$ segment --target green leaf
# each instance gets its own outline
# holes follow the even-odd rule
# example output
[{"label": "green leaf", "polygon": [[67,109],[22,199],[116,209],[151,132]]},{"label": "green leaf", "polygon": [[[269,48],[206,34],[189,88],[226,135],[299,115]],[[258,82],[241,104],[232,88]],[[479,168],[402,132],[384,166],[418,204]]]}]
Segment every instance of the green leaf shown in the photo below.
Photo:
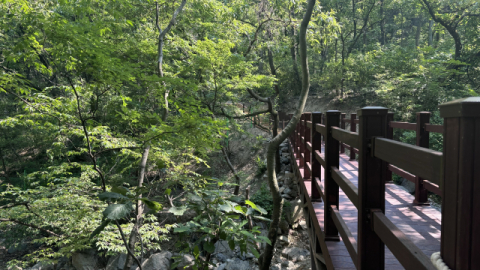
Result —
[{"label": "green leaf", "polygon": [[128,20],[126,20],[127,24],[128,24],[133,27],[134,26],[132,21]]},{"label": "green leaf", "polygon": [[111,192],[113,192],[121,194],[125,196],[129,191],[128,188],[121,186],[115,186],[111,188]]},{"label": "green leaf", "polygon": [[264,236],[258,236],[257,238],[263,242],[267,243],[271,245],[271,243],[270,239]]},{"label": "green leaf", "polygon": [[205,242],[203,246],[205,251],[206,251],[211,254],[215,251],[215,247],[213,243],[209,242]]},{"label": "green leaf", "polygon": [[229,248],[232,250],[236,249],[235,248],[235,243],[233,239],[230,239],[228,242]]},{"label": "green leaf", "polygon": [[259,220],[271,222],[271,220],[267,218],[260,216],[251,216],[254,218]]},{"label": "green leaf", "polygon": [[249,200],[246,200],[245,203],[249,205],[254,209],[261,213],[262,214],[267,214],[267,211],[261,207],[258,206]]},{"label": "green leaf", "polygon": [[165,192],[166,195],[170,196],[172,190],[170,189],[166,189]]},{"label": "green leaf", "polygon": [[104,200],[102,201],[109,200],[120,200],[127,199],[129,198],[121,194],[113,192],[104,192],[98,196],[100,200]]},{"label": "green leaf", "polygon": [[186,226],[181,226],[174,228],[174,232],[177,233],[187,232],[190,231],[190,228]]},{"label": "green leaf", "polygon": [[226,240],[227,239],[227,235],[226,232],[222,231],[221,231],[219,235],[219,238],[222,240]]},{"label": "green leaf", "polygon": [[169,209],[170,214],[171,213],[172,213],[177,216],[182,216],[187,209],[187,206],[177,207],[174,206]]},{"label": "green leaf", "polygon": [[195,257],[195,258],[199,258],[198,257],[200,253],[198,245],[195,245],[193,252],[193,253]]},{"label": "green leaf", "polygon": [[107,219],[112,220],[118,220],[124,218],[133,210],[132,204],[133,203],[129,202],[125,204],[112,204],[107,207],[103,212],[103,216]]},{"label": "green leaf", "polygon": [[256,237],[252,234],[246,231],[240,231],[240,233],[251,238],[255,238]]},{"label": "green leaf", "polygon": [[260,256],[259,252],[252,246],[249,246],[249,249],[252,254],[258,259]]},{"label": "green leaf", "polygon": [[155,201],[152,201],[145,198],[143,198],[139,200],[143,201],[150,209],[151,209],[156,212],[160,211],[163,207],[161,204]]},{"label": "green leaf", "polygon": [[103,231],[106,226],[112,221],[108,220],[104,220],[91,234],[89,238],[90,239],[91,239],[95,236],[97,235],[102,231]]}]

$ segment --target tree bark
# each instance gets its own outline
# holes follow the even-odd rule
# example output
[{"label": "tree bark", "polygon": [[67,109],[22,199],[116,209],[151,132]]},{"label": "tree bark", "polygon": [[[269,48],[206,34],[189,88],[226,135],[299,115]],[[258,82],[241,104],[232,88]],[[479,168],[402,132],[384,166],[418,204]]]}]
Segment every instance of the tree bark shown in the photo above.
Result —
[{"label": "tree bark", "polygon": [[381,24],[380,22],[381,31],[380,42],[382,46],[385,45],[385,24],[384,7],[384,0],[381,0],[380,9]]},{"label": "tree bark", "polygon": [[[271,73],[276,79],[276,70],[274,65],[273,54],[270,48],[268,48],[268,57],[269,65],[271,72]],[[278,97],[280,93],[279,87],[277,82],[275,82],[275,86],[274,84],[276,96]]]},{"label": "tree bark", "polygon": [[[136,204],[136,214],[135,223],[129,237],[128,248],[134,252],[136,243],[138,238],[137,234],[142,225],[143,204],[139,199]],[[138,183],[137,185],[139,188],[143,186],[144,176],[145,178],[146,165],[149,154],[150,146],[148,142],[144,149],[140,163],[139,167],[140,171],[138,178]],[[129,270],[133,262],[133,257],[128,254],[124,266],[124,270]]]},{"label": "tree bark", "polygon": [[0,148],[0,155],[2,160],[2,164],[4,173],[4,175],[7,181],[10,182],[10,179],[9,178],[7,169],[4,156],[2,148]]},{"label": "tree bark", "polygon": [[234,190],[234,195],[238,195],[239,193],[239,191],[241,180],[232,164],[224,147],[221,148],[222,152],[224,155],[225,161],[226,161],[236,180],[236,183],[237,185]]},{"label": "tree bark", "polygon": [[432,46],[433,42],[433,20],[431,20],[429,21],[428,38],[428,46]]},{"label": "tree bark", "polygon": [[283,200],[279,193],[279,189],[275,171],[274,169],[275,163],[275,153],[278,152],[278,147],[289,135],[294,129],[299,120],[304,109],[307,98],[310,85],[310,81],[308,65],[306,38],[306,31],[312,15],[316,0],[309,0],[307,6],[305,14],[300,27],[300,53],[302,72],[302,88],[296,111],[291,120],[282,132],[272,139],[268,145],[267,154],[267,169],[268,181],[273,200],[272,221],[270,225],[268,236],[272,244],[267,244],[264,252],[261,258],[260,265],[260,270],[268,270],[270,266],[277,237],[277,232],[283,206]]}]

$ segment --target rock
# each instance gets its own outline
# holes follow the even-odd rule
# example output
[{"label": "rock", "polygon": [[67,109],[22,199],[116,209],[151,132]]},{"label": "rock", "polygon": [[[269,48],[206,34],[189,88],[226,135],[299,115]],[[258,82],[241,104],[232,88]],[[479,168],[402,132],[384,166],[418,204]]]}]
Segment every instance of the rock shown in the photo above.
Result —
[{"label": "rock", "polygon": [[290,155],[290,154],[285,152],[281,154],[281,158],[282,157],[288,158]]},{"label": "rock", "polygon": [[118,270],[123,269],[126,259],[126,254],[121,254],[114,257],[111,257],[108,261],[107,265],[106,270]]},{"label": "rock", "polygon": [[287,221],[283,219],[282,219],[279,224],[279,227],[283,233],[284,234],[288,234],[290,227],[289,229],[289,225]]},{"label": "rock", "polygon": [[283,236],[279,236],[278,239],[280,243],[285,244],[285,243],[287,244],[289,243],[288,236],[282,235]]},{"label": "rock", "polygon": [[214,256],[216,257],[218,261],[222,262],[226,262],[229,257],[228,258],[225,254],[221,253],[219,253]]},{"label": "rock", "polygon": [[[164,251],[164,252],[154,254],[150,256],[147,260],[143,262],[142,266],[143,270],[170,270],[171,263],[170,260],[172,256],[172,253],[168,251]],[[139,266],[138,268],[137,266],[136,270],[140,270]]]},{"label": "rock", "polygon": [[224,270],[226,266],[226,263],[222,263],[224,264],[221,264],[213,269],[217,270]]},{"label": "rock", "polygon": [[283,155],[280,159],[280,162],[283,164],[289,164],[290,163],[290,159],[287,157],[283,157]]},{"label": "rock", "polygon": [[290,207],[286,209],[285,214],[286,219],[289,224],[293,224],[297,222],[302,216],[302,203],[301,199],[296,199],[298,200],[295,200],[290,203]]},{"label": "rock", "polygon": [[299,223],[299,224],[303,230],[307,230],[308,228],[308,227],[305,220],[301,220]]},{"label": "rock", "polygon": [[282,231],[281,228],[278,228],[277,230],[277,234],[280,235],[282,235]]},{"label": "rock", "polygon": [[234,255],[234,251],[230,249],[230,248],[227,241],[223,240],[219,241],[218,240],[215,244],[215,253],[218,255],[220,253],[224,254],[227,258],[227,259],[233,257]]},{"label": "rock", "polygon": [[[30,270],[53,270],[55,265],[44,262],[40,262],[36,264],[32,267],[28,269]],[[19,269],[21,269],[20,267]]]},{"label": "rock", "polygon": [[285,188],[283,191],[284,194],[286,194],[290,195],[291,191],[291,189],[289,188]]},{"label": "rock", "polygon": [[237,258],[234,260],[232,260],[227,263],[225,267],[225,270],[244,270],[249,268],[249,263],[246,261],[241,260]]},{"label": "rock", "polygon": [[72,258],[72,264],[76,270],[96,270],[97,268],[97,262],[98,258],[94,250],[91,250],[87,252],[79,252],[73,253]]},{"label": "rock", "polygon": [[16,244],[11,245],[8,249],[8,254],[12,254],[18,252],[23,252],[27,250],[28,248],[28,244],[24,242],[23,242],[19,244],[14,245]]},{"label": "rock", "polygon": [[281,187],[279,190],[280,194],[281,193],[287,188],[285,187]]},{"label": "rock", "polygon": [[406,179],[403,179],[401,183],[401,186],[407,190],[410,194],[413,194],[415,191],[415,183],[411,182]]},{"label": "rock", "polygon": [[248,253],[245,254],[246,259],[254,259],[255,257],[253,254],[248,252]]},{"label": "rock", "polygon": [[290,260],[296,261],[299,260],[300,256],[306,257],[309,253],[309,251],[308,250],[297,247],[288,247],[282,250],[282,256]]},{"label": "rock", "polygon": [[274,264],[276,265],[271,265],[270,268],[270,270],[281,270],[282,269],[281,264]]},{"label": "rock", "polygon": [[286,194],[282,194],[281,197],[287,200],[291,200],[292,198],[290,195]]},{"label": "rock", "polygon": [[182,270],[189,266],[193,265],[195,263],[195,259],[192,255],[186,254],[184,255],[183,255],[180,262],[177,266],[177,269]]}]

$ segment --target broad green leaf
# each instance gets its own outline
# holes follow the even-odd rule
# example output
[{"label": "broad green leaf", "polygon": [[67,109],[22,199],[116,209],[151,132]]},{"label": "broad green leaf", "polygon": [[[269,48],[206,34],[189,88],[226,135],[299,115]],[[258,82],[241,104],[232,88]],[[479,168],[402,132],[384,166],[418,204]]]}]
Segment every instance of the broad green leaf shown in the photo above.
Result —
[{"label": "broad green leaf", "polygon": [[252,246],[249,246],[249,249],[252,254],[258,259],[260,256],[259,252]]},{"label": "broad green leaf", "polygon": [[104,192],[98,196],[100,200],[116,200],[114,201],[120,200],[127,199],[129,198],[121,194],[113,192]]},{"label": "broad green leaf", "polygon": [[215,247],[213,243],[206,241],[208,242],[205,242],[203,246],[206,251],[211,254],[212,253],[214,253],[215,249]]},{"label": "broad green leaf", "polygon": [[155,201],[152,201],[145,198],[143,198],[139,200],[143,201],[151,210],[152,210],[156,212],[160,211],[163,207],[161,204]]},{"label": "broad green leaf", "polygon": [[108,220],[104,220],[91,234],[89,238],[91,239],[95,236],[99,234],[100,232],[104,230],[104,228],[112,221]]},{"label": "broad green leaf", "polygon": [[236,249],[235,248],[235,243],[233,239],[230,239],[228,242],[229,248],[232,250]]},{"label": "broad green leaf", "polygon": [[125,196],[129,191],[128,188],[121,186],[115,186],[111,188],[111,192],[113,192],[121,194]]},{"label": "broad green leaf", "polygon": [[133,209],[132,204],[133,203],[129,202],[125,204],[112,204],[107,207],[103,212],[103,216],[107,219],[112,220],[118,220],[126,217]]},{"label": "broad green leaf", "polygon": [[172,213],[177,216],[182,216],[187,209],[187,206],[177,207],[174,206],[169,209],[170,214],[171,213]]},{"label": "broad green leaf", "polygon": [[253,216],[251,217],[259,220],[271,222],[271,220],[267,218],[260,216]]}]

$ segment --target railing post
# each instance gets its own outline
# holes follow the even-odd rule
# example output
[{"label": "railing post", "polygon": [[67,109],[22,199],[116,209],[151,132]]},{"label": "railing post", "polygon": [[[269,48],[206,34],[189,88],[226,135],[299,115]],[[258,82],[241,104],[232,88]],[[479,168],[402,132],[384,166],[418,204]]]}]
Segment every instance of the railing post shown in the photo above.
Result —
[{"label": "railing post", "polygon": [[312,151],[312,180],[311,185],[312,194],[311,200],[321,202],[321,196],[319,190],[317,190],[317,185],[315,185],[316,178],[321,179],[321,165],[315,156],[315,152],[318,151],[321,153],[321,133],[316,132],[316,124],[320,124],[322,116],[322,112],[312,112],[312,127],[311,131]]},{"label": "railing post", "polygon": [[[425,130],[425,124],[430,122],[430,112],[416,112],[416,145],[426,148],[429,148],[429,132]],[[414,204],[421,205],[428,204],[428,194],[426,190],[423,185],[423,179],[417,176],[415,178],[415,195]]]},{"label": "railing post", "polygon": [[444,118],[443,171],[444,177],[441,187],[443,195],[442,200],[441,257],[451,270],[465,270],[480,269],[480,194],[480,97],[471,97],[453,101],[440,105],[440,116]]},{"label": "railing post", "polygon": [[358,247],[357,266],[359,270],[384,269],[385,263],[385,248],[384,244],[377,234],[372,230],[371,209],[379,209],[385,214],[385,186],[384,182],[385,162],[373,156],[373,145],[375,137],[385,137],[386,127],[386,120],[388,109],[381,107],[365,107],[357,111],[360,120],[359,125],[359,160],[358,183]]},{"label": "railing post", "polygon": [[[295,150],[295,135],[296,129],[294,129],[291,133],[289,139],[290,137],[290,140],[292,148],[291,150],[293,154]],[[293,117],[293,114],[289,114],[288,117],[289,115],[289,123]]]},{"label": "railing post", "polygon": [[310,141],[311,144],[311,132],[307,125],[306,121],[311,121],[311,116],[313,115],[309,112],[305,112],[304,115],[305,122],[304,129],[304,179],[307,180],[311,180],[311,174],[309,169],[308,168],[308,164],[310,164],[310,169],[311,167],[311,155],[310,151],[307,146],[307,145]]},{"label": "railing post", "polygon": [[303,139],[304,139],[305,130],[305,126],[301,122],[305,120],[305,113],[302,113],[299,123],[300,127],[299,142],[298,140],[299,144],[299,162],[298,167],[301,168],[305,168],[303,167],[304,163],[305,147],[305,146],[302,140]]},{"label": "railing post", "polygon": [[[341,113],[340,120],[340,127],[345,130],[345,120],[344,122],[346,115],[346,113]],[[345,153],[345,148],[343,142],[341,142],[340,147],[340,153]]]},{"label": "railing post", "polygon": [[[350,119],[351,120],[350,125],[350,130],[351,132],[355,132],[357,131],[356,127],[356,123],[353,121],[355,120],[357,115],[356,113],[352,113]],[[350,160],[355,160],[356,156],[353,146],[350,146]]]},{"label": "railing post", "polygon": [[[386,138],[389,139],[393,139],[393,129],[394,128],[390,127],[390,122],[392,122],[394,118],[394,113],[392,112],[388,112],[387,114],[386,133]],[[386,163],[385,172],[385,182],[392,182],[392,173],[388,168],[388,163]]]},{"label": "railing post", "polygon": [[[300,116],[300,118],[296,126],[295,141],[295,155],[296,159],[299,159],[300,157],[300,143],[301,125],[301,120],[302,116]],[[292,161],[295,162],[297,161]]]},{"label": "railing post", "polygon": [[325,144],[325,162],[326,166],[324,169],[324,189],[326,201],[324,204],[325,208],[324,213],[324,222],[325,240],[330,240],[339,241],[338,231],[335,225],[332,217],[333,213],[331,213],[330,206],[334,206],[339,207],[339,187],[332,176],[332,171],[331,166],[339,168],[339,143],[332,135],[332,126],[339,127],[340,117],[341,112],[334,110],[326,111],[325,122],[326,129]]}]

